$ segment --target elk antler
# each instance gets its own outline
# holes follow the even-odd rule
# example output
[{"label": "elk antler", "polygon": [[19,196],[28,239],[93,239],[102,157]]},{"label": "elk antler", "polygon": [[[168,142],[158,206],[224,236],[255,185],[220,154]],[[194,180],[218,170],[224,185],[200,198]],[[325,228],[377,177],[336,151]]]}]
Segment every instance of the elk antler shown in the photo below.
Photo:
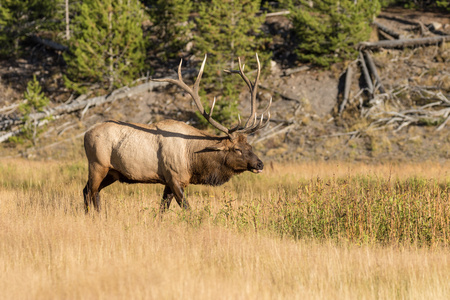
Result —
[{"label": "elk antler", "polygon": [[260,120],[257,120],[256,111],[256,93],[260,72],[260,64],[257,54],[256,56],[258,64],[258,68],[257,77],[254,84],[252,84],[243,72],[243,67],[242,67],[239,58],[239,71],[233,71],[224,70],[229,73],[239,73],[248,86],[251,92],[251,108],[252,112],[243,129],[240,129],[241,120],[239,119],[238,125],[230,129],[224,126],[212,118],[212,114],[215,104],[216,99],[213,100],[209,114],[206,112],[200,100],[199,91],[199,85],[203,72],[207,57],[206,54],[203,61],[198,75],[193,87],[192,88],[185,84],[182,78],[181,72],[182,60],[180,62],[178,69],[178,79],[165,78],[163,79],[152,79],[153,81],[162,82],[167,82],[175,84],[190,94],[196,105],[199,111],[206,120],[217,129],[227,134],[231,139],[233,132],[246,133],[252,133],[267,125],[270,118],[270,113],[268,113],[268,119],[263,123],[264,114],[267,113],[271,105],[272,100],[271,98],[268,106],[262,114]]},{"label": "elk antler", "polygon": [[[270,114],[269,109],[272,103],[272,97],[270,100],[268,105],[261,115],[259,121],[256,113],[256,103],[257,91],[260,75],[261,68],[259,59],[256,53],[257,67],[257,73],[256,78],[253,84],[244,73],[245,64],[242,66],[240,58],[238,58],[239,66],[239,70],[223,70],[226,72],[231,74],[235,73],[239,74],[244,81],[247,85],[250,91],[251,97],[251,113],[244,126],[244,128],[236,130],[236,132],[249,134],[255,132],[260,129],[266,126],[270,119]],[[267,112],[267,118],[264,123],[264,116]]]}]

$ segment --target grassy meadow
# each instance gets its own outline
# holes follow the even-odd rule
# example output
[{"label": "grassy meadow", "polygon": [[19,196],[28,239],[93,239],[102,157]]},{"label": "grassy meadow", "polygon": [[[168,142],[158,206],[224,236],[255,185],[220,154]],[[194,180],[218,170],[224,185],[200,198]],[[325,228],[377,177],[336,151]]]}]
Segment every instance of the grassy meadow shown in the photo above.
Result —
[{"label": "grassy meadow", "polygon": [[242,174],[221,187],[191,186],[185,192],[193,210],[183,212],[174,201],[170,210],[161,217],[157,213],[163,189],[162,185],[129,185],[116,183],[102,191],[102,213],[84,214],[82,192],[87,176],[86,161],[46,162],[23,160],[0,160],[0,299],[331,299],[450,299],[450,164],[427,163],[411,165],[372,165],[341,163],[268,164],[263,174]]}]

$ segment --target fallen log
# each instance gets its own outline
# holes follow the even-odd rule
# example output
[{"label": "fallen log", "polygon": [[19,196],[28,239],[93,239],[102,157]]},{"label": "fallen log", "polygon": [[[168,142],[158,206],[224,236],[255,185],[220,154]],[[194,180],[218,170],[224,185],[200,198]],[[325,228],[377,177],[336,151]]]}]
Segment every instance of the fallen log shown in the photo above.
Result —
[{"label": "fallen log", "polygon": [[401,35],[392,29],[387,27],[382,24],[378,22],[374,21],[373,23],[377,28],[393,37],[396,39],[403,39],[402,35]]},{"label": "fallen log", "polygon": [[445,36],[440,36],[430,37],[411,39],[389,40],[385,40],[376,42],[362,42],[358,44],[356,48],[361,51],[362,50],[372,49],[387,48],[392,49],[396,48],[400,48],[420,46],[426,46],[439,44],[445,42],[450,42],[450,34]]},{"label": "fallen log", "polygon": [[340,115],[343,111],[348,101],[350,91],[352,75],[352,69],[350,64],[347,68],[345,80],[344,95],[343,101],[342,102],[339,108],[339,113]]},{"label": "fallen log", "polygon": [[411,124],[422,125],[437,124],[441,124],[436,128],[436,132],[442,130],[450,119],[450,108],[445,108],[437,110],[430,110],[431,106],[424,106],[419,108],[400,111],[386,111],[371,115],[369,117],[374,120],[368,127],[383,127],[391,125],[397,125],[395,132],[397,132],[403,128]]},{"label": "fallen log", "polygon": [[[429,28],[422,23],[422,22],[404,18],[396,16],[391,16],[383,15],[384,14],[378,16],[378,17],[386,19],[391,20],[405,24],[414,26],[415,28],[420,30],[421,35],[425,35],[429,34]],[[433,31],[433,33],[437,33],[435,32]]]},{"label": "fallen log", "polygon": [[300,67],[284,70],[286,71],[283,71],[283,76],[288,76],[292,74],[294,74],[300,72],[309,70],[311,68],[308,66],[302,66]]},{"label": "fallen log", "polygon": [[381,14],[377,17],[379,18],[388,19],[386,20],[391,20],[402,23],[409,25],[417,25],[418,23],[419,22],[408,19],[402,18],[397,16],[393,16],[384,14]]},{"label": "fallen log", "polygon": [[3,115],[5,116],[0,116],[0,131],[5,131],[7,130],[16,124],[19,124],[21,121],[21,119],[14,115],[13,116]]},{"label": "fallen log", "polygon": [[[71,113],[89,108],[90,107],[96,106],[122,99],[126,97],[130,97],[155,88],[168,85],[168,83],[158,82],[151,81],[131,88],[126,87],[116,90],[108,95],[96,97],[88,99],[76,100],[67,104],[65,103],[53,108],[49,108],[42,112],[32,114],[28,115],[31,119],[40,120],[52,115],[53,117]],[[3,132],[12,125],[18,125],[23,124],[23,120],[15,120],[15,122],[11,124],[9,119],[4,119],[5,125],[0,120],[0,128],[4,128]],[[18,134],[21,131],[14,130],[0,135],[0,143],[5,141],[10,137]],[[81,99],[82,97],[77,98]]]},{"label": "fallen log", "polygon": [[[295,128],[298,125],[294,123],[277,131],[275,131],[269,134],[265,135],[254,141],[252,141],[252,144],[256,144],[261,142],[265,140],[275,136],[283,133],[290,130]],[[280,123],[279,125],[281,125]]]},{"label": "fallen log", "polygon": [[20,130],[18,129],[14,130],[13,130],[4,134],[0,136],[0,143],[7,141],[9,138],[19,134],[20,132]]},{"label": "fallen log", "polygon": [[283,11],[268,13],[267,12],[265,16],[266,18],[276,16],[286,15],[290,14],[290,11],[289,10],[285,10]]},{"label": "fallen log", "polygon": [[3,115],[7,115],[13,112],[18,108],[20,104],[18,103],[13,104],[8,106],[5,106],[0,108],[0,113],[5,114]]},{"label": "fallen log", "polygon": [[378,35],[382,37],[381,41],[382,40],[394,40],[394,38],[388,34],[382,31],[378,31]]},{"label": "fallen log", "polygon": [[378,87],[381,93],[385,93],[385,90],[381,82],[381,78],[379,76],[375,65],[371,56],[369,52],[365,51],[363,51],[364,56],[367,62],[367,65],[372,75],[374,76],[375,80],[375,88]]},{"label": "fallen log", "polygon": [[374,91],[373,84],[367,68],[362,52],[360,52],[359,55],[359,60],[364,78],[368,88],[369,92],[372,98]]},{"label": "fallen log", "polygon": [[55,50],[65,52],[63,51],[68,51],[69,48],[68,47],[55,42],[47,39],[43,39],[35,35],[34,35],[29,38],[34,42],[43,45],[47,47]]}]

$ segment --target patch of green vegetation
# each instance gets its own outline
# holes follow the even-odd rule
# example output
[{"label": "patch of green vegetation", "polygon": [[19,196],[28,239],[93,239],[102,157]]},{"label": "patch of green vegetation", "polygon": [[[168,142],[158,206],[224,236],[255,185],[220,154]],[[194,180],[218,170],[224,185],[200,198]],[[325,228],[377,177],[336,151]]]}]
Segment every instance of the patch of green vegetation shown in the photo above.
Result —
[{"label": "patch of green vegetation", "polygon": [[369,38],[371,32],[370,21],[380,12],[380,5],[379,1],[342,1],[332,0],[311,2],[294,0],[285,0],[281,2],[290,10],[289,17],[293,23],[294,31],[300,41],[296,50],[296,53],[300,60],[307,61],[329,68],[331,64],[345,60],[356,58],[357,53],[355,46],[356,44]]},{"label": "patch of green vegetation", "polygon": [[22,119],[23,123],[20,127],[20,134],[12,137],[9,140],[14,143],[23,143],[30,141],[34,147],[40,134],[44,132],[46,128],[45,123],[53,119],[50,115],[44,118],[37,118],[36,114],[44,111],[51,101],[45,96],[39,83],[34,75],[32,80],[28,82],[27,89],[23,95],[25,100],[19,107],[19,111],[23,114]]},{"label": "patch of green vegetation", "polygon": [[209,203],[187,215],[181,212],[181,220],[196,227],[207,219],[218,225],[235,228],[240,231],[247,230],[258,232],[264,231],[274,233],[282,237],[298,239],[309,238],[323,240],[349,241],[359,244],[413,244],[421,246],[429,246],[437,244],[449,245],[450,212],[447,208],[450,204],[448,195],[450,190],[450,183],[443,183],[418,177],[412,177],[406,180],[392,179],[381,179],[376,177],[355,175],[344,178],[316,179],[299,183],[293,194],[280,188],[277,195],[257,197],[240,202],[235,195],[224,195],[221,199],[221,208],[216,212],[211,211]]},{"label": "patch of green vegetation", "polygon": [[443,118],[434,119],[430,118],[420,118],[418,122],[418,125],[425,126],[438,126],[444,122],[446,120]]}]

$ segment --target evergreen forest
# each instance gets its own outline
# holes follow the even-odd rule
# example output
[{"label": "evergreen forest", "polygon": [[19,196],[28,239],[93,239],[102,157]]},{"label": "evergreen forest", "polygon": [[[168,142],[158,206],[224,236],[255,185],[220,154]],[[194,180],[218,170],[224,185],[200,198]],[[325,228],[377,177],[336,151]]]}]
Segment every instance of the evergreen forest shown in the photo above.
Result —
[{"label": "evergreen forest", "polygon": [[[262,26],[267,13],[288,10],[293,26],[292,35],[294,55],[290,59],[291,64],[306,62],[325,67],[335,62],[355,58],[357,54],[354,45],[368,39],[371,22],[383,7],[391,5],[449,10],[449,1],[427,1],[423,0],[409,1],[375,0],[349,1],[329,0],[318,1],[290,0],[277,1],[223,0],[88,0],[80,1],[58,0],[0,0],[0,11],[0,57],[5,59],[30,55],[30,45],[42,43],[62,52],[62,69],[66,88],[80,94],[93,89],[103,94],[131,83],[142,75],[154,72],[154,66],[177,64],[181,58],[196,61],[208,53],[210,70],[222,70],[237,63],[237,57],[253,57],[256,51],[264,64],[273,56],[272,33]],[[234,96],[231,88],[234,78],[219,73],[220,83],[213,88],[222,91],[225,98]]]}]

